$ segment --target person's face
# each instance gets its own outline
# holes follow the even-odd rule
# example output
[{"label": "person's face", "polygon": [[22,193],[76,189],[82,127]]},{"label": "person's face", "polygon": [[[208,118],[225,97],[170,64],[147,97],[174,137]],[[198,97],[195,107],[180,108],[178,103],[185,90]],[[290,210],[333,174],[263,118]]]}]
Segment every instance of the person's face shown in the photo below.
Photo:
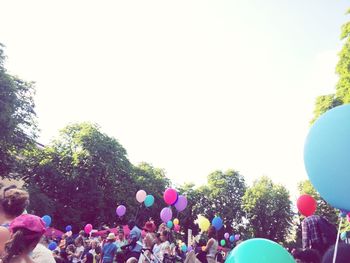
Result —
[{"label": "person's face", "polygon": [[91,248],[94,249],[96,248],[96,241],[92,241],[91,244]]},{"label": "person's face", "polygon": [[163,243],[164,242],[168,239],[167,238],[165,235],[161,234],[160,235],[160,239]]},{"label": "person's face", "polygon": [[119,233],[118,236],[119,239],[122,240],[124,239],[124,233]]}]

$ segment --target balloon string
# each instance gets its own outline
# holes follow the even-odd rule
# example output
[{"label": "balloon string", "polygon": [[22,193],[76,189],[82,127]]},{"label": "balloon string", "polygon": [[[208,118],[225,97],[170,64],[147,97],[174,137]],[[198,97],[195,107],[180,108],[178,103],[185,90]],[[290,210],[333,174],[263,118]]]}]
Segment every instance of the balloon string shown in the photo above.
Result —
[{"label": "balloon string", "polygon": [[134,220],[136,220],[140,209],[142,205],[141,203],[140,206],[138,206],[136,214]]},{"label": "balloon string", "polygon": [[340,231],[343,219],[343,217],[341,217],[341,218],[338,229],[337,237],[334,251],[333,259],[333,263],[336,263],[337,252],[339,240]]}]

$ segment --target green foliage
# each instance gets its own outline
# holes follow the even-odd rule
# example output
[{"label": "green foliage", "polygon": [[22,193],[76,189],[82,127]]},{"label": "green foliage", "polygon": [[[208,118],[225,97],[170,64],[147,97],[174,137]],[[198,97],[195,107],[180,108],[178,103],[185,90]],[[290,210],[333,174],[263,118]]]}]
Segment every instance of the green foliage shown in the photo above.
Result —
[{"label": "green foliage", "polygon": [[243,198],[243,209],[246,213],[246,217],[248,221],[248,230],[253,237],[257,237],[266,238],[277,241],[281,241],[285,240],[292,222],[293,213],[291,209],[291,202],[289,198],[289,194],[285,187],[275,184],[267,177],[264,177],[259,180],[255,181],[252,187],[248,188]]},{"label": "green foliage", "polygon": [[3,45],[0,44],[0,177],[15,177],[17,170],[21,163],[21,157],[22,151],[33,146],[36,136],[37,128],[35,120],[36,115],[34,109],[34,102],[33,98],[35,90],[33,82],[26,82],[17,77],[11,75],[7,73],[4,67],[5,57],[3,49]]},{"label": "green foliage", "polygon": [[328,95],[324,95],[317,97],[314,112],[314,117],[311,123],[314,123],[318,118],[321,115],[327,111],[333,108],[342,104],[342,103],[334,94],[330,94]]}]

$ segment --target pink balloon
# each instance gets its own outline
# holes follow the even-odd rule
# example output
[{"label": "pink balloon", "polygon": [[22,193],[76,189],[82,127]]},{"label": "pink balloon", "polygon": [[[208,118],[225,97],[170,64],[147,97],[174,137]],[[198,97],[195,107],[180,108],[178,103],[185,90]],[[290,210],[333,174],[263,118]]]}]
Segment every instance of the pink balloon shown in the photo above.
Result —
[{"label": "pink balloon", "polygon": [[188,201],[187,203],[187,198],[185,196],[181,195],[179,196],[178,197],[178,198],[175,204],[175,209],[176,207],[177,211],[181,212],[182,211],[187,207]]},{"label": "pink balloon", "polygon": [[178,196],[178,194],[176,190],[172,188],[168,188],[164,193],[163,197],[165,202],[169,205],[172,205],[176,203]]},{"label": "pink balloon", "polygon": [[240,239],[240,235],[238,233],[237,235],[236,233],[235,238],[236,241]]},{"label": "pink balloon", "polygon": [[229,233],[225,233],[224,235],[225,239],[229,239],[229,235],[230,237]]},{"label": "pink balloon", "polygon": [[177,232],[181,231],[180,230],[180,225],[174,225],[174,230]]},{"label": "pink balloon", "polygon": [[124,216],[126,212],[126,207],[123,205],[119,205],[116,210],[116,214],[120,217]]},{"label": "pink balloon", "polygon": [[92,230],[92,228],[93,228],[91,224],[87,224],[84,228],[85,233],[89,234]]},{"label": "pink balloon", "polygon": [[163,222],[166,223],[172,219],[172,210],[170,208],[166,207],[165,209],[164,207],[161,211],[160,216]]},{"label": "pink balloon", "polygon": [[147,194],[144,190],[139,190],[136,194],[136,198],[139,203],[141,203],[145,201]]}]

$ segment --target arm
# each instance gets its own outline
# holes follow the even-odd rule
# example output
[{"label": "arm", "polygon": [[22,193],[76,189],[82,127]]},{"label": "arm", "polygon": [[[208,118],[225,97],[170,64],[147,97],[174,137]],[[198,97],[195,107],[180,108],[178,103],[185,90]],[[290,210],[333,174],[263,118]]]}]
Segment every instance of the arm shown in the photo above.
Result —
[{"label": "arm", "polygon": [[212,238],[210,239],[209,239],[205,248],[205,251],[208,252],[212,245],[213,245],[214,241]]}]

